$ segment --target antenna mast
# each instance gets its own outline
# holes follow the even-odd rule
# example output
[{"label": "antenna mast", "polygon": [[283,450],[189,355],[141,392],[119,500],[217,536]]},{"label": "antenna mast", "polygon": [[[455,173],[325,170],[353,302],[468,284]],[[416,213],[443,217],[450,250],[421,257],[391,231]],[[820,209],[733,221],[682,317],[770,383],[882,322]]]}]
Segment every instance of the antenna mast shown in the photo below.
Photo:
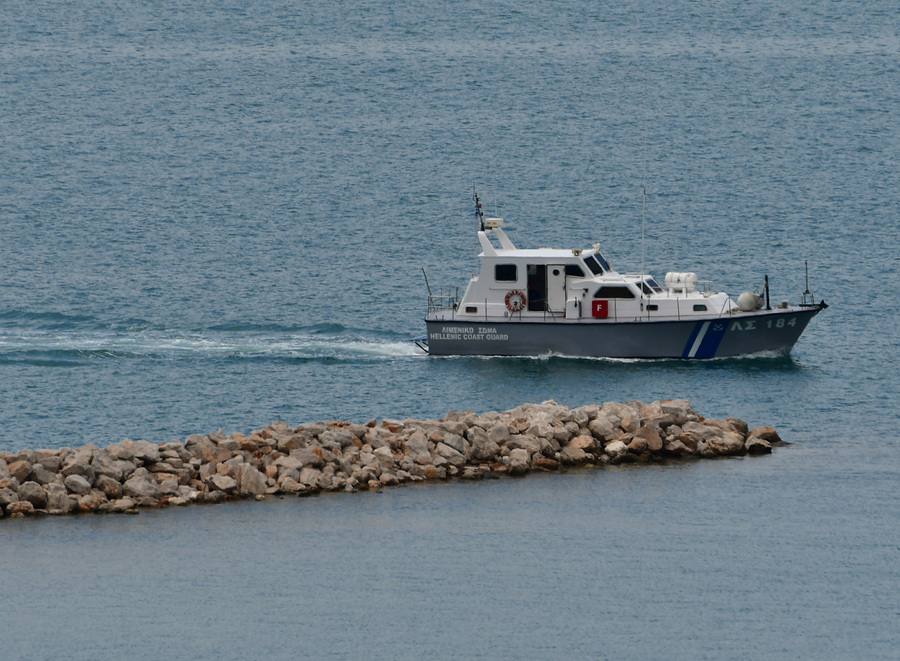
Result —
[{"label": "antenna mast", "polygon": [[481,203],[473,184],[473,197],[475,204],[475,211],[476,219],[480,224],[480,230],[485,231],[484,213],[483,212]]}]

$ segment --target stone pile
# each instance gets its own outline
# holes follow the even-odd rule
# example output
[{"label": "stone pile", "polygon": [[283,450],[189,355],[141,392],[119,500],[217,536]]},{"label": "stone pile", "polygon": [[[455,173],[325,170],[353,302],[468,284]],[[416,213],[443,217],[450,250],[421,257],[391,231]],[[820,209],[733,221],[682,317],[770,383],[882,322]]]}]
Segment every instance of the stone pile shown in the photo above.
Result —
[{"label": "stone pile", "polygon": [[571,408],[549,401],[539,404],[526,404],[504,412],[450,412],[439,420],[372,420],[365,424],[335,421],[291,425],[279,421],[251,433],[191,435],[184,440],[158,444],[143,440],[125,440],[102,449],[91,443],[74,448],[22,450],[14,454],[0,450],[0,517],[52,514],[137,512],[139,508],[218,502],[238,498],[312,494],[324,491],[374,490],[403,483],[454,478],[471,479],[557,470],[566,467],[769,453],[781,440],[773,428],[760,426],[750,430],[746,422],[736,418],[704,419],[683,399],[651,402],[608,403]]}]

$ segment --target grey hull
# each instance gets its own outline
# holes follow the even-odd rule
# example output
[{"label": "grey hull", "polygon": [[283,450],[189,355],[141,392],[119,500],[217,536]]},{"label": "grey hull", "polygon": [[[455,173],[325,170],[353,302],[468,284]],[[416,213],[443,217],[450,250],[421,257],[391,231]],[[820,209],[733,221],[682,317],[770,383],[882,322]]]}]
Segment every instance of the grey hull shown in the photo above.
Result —
[{"label": "grey hull", "polygon": [[625,358],[710,358],[729,357],[766,352],[788,354],[809,322],[823,308],[816,306],[767,311],[706,320],[622,322],[585,321],[569,322],[520,321],[510,322],[477,322],[454,320],[426,320],[428,353],[432,355],[469,355],[530,356],[551,353],[570,356]]}]

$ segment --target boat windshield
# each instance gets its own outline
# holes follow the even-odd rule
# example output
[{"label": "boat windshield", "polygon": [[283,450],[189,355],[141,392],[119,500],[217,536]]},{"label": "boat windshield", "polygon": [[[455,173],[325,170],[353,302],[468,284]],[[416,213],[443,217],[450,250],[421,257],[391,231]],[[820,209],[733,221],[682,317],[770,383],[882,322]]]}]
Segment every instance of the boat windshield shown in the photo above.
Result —
[{"label": "boat windshield", "polygon": [[585,263],[594,275],[600,275],[605,271],[610,271],[611,269],[609,265],[599,252],[584,258]]},{"label": "boat windshield", "polygon": [[662,287],[656,282],[654,278],[647,278],[641,282],[641,287],[644,293],[649,295],[654,292],[658,293],[662,293],[663,291]]}]

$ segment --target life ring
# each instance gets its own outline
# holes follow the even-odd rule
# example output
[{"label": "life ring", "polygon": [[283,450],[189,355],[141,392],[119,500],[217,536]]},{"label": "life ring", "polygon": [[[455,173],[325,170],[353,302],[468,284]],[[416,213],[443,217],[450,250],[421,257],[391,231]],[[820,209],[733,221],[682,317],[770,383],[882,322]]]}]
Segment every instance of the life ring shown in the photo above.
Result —
[{"label": "life ring", "polygon": [[527,300],[523,291],[514,289],[508,292],[505,298],[505,303],[508,309],[512,312],[519,312],[525,307]]}]

